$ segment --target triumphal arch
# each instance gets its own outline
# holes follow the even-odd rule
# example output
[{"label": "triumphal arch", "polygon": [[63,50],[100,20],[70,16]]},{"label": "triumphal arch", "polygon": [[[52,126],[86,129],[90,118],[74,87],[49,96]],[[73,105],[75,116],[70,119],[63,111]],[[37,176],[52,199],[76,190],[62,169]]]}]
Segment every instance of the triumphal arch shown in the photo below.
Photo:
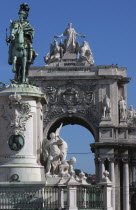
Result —
[{"label": "triumphal arch", "polygon": [[[44,58],[46,65],[42,66],[30,67],[33,63],[37,55],[32,45],[34,34],[34,30],[27,19],[29,14],[30,9],[27,3],[20,5],[18,21],[11,21],[10,28],[10,34],[6,40],[9,45],[9,53],[8,64],[13,66],[14,77],[9,84],[0,83],[0,193],[0,209],[23,209],[44,210],[57,209],[76,210],[80,209],[131,210],[135,210],[136,206],[135,198],[136,170],[136,113],[132,106],[127,110],[127,90],[126,85],[131,80],[127,76],[126,69],[115,65],[95,65],[93,55],[89,43],[85,41],[85,35],[81,35],[77,33],[71,22],[61,35],[54,35],[55,40],[50,46],[50,52]],[[71,157],[70,160],[66,160],[68,148],[67,142],[60,137],[60,129],[67,124],[78,124],[87,128],[94,135],[94,143],[89,146],[95,156],[96,175],[98,184],[94,186],[86,182],[86,177],[84,172],[76,174],[73,165],[77,161],[75,157]],[[64,37],[63,41],[58,38]]]},{"label": "triumphal arch", "polygon": [[[86,37],[83,35],[79,35],[75,30],[70,23],[67,29],[59,36],[55,36],[56,40],[54,42],[50,47],[50,51],[44,58],[46,63],[45,67],[32,67],[30,73],[30,80],[41,88],[47,96],[48,103],[43,107],[44,113],[44,136],[48,137],[50,133],[55,131],[61,122],[63,125],[72,124],[78,124],[84,126],[94,135],[95,142],[89,146],[95,154],[95,160],[97,180],[99,183],[102,179],[104,170],[108,170],[110,173],[110,179],[113,184],[113,190],[112,194],[114,202],[115,202],[114,209],[129,209],[129,187],[133,185],[136,181],[136,164],[135,160],[136,138],[136,113],[132,105],[127,111],[127,89],[126,85],[130,82],[130,78],[127,77],[126,68],[115,65],[94,65],[94,60],[92,52],[88,43],[85,41],[80,45],[76,40],[77,36],[82,38]],[[65,36],[64,43],[57,38],[62,36]]]}]

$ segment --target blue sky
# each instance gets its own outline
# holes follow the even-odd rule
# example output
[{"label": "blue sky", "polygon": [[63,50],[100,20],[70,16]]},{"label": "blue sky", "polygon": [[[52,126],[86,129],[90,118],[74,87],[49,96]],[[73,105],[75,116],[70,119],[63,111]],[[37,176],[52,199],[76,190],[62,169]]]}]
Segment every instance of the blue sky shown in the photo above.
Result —
[{"label": "blue sky", "polygon": [[[8,48],[5,42],[5,32],[7,27],[9,30],[9,19],[17,20],[18,16],[19,5],[25,2],[29,4],[30,8],[29,18],[28,19],[35,30],[35,35],[33,45],[36,51],[39,55],[34,64],[36,66],[41,66],[45,65],[43,58],[49,50],[50,43],[53,41],[53,36],[61,34],[67,26],[67,22],[72,22],[74,27],[79,34],[87,35],[86,36],[85,40],[89,42],[95,59],[95,65],[104,65],[117,64],[121,67],[127,67],[127,73],[129,77],[132,77],[132,80],[128,86],[128,105],[133,105],[136,110],[136,96],[135,92],[136,86],[136,0],[71,0],[67,1],[63,0],[28,0],[24,1],[20,0],[4,0],[1,4],[0,21],[1,19],[0,30],[0,81],[7,82],[10,78],[14,78],[11,72],[12,67],[8,65]],[[84,144],[87,153],[89,149],[89,142],[95,141],[90,137],[90,133],[84,127],[79,137],[78,134],[81,129],[76,126],[73,130],[74,139],[80,139],[88,138]],[[62,137],[67,138],[64,134],[69,133],[70,126],[65,126],[62,131]],[[86,170],[91,173],[84,164],[77,164],[76,167],[80,167],[84,170]],[[81,151],[82,146],[79,146],[78,150]],[[77,41],[82,42],[81,37]],[[74,132],[75,128],[79,131]],[[73,137],[68,136],[68,139]],[[78,152],[77,150],[72,152]],[[76,137],[74,133],[76,133]]]}]

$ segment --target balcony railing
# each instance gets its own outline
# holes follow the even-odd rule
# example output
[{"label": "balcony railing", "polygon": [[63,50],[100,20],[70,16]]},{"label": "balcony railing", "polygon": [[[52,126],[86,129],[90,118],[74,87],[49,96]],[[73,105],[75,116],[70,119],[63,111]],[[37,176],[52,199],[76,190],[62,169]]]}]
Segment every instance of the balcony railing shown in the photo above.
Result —
[{"label": "balcony railing", "polygon": [[79,209],[104,209],[103,196],[103,186],[99,186],[95,185],[97,186],[82,186],[77,188],[77,205]]},{"label": "balcony railing", "polygon": [[[48,186],[36,187],[20,187],[10,186],[8,187],[0,186],[0,209],[2,210],[6,209],[11,210],[20,210],[49,210],[66,209],[68,205],[68,188],[65,186],[54,186],[46,187]],[[77,187],[77,205],[78,209],[103,209],[103,188],[100,186],[80,186],[82,187]]]}]

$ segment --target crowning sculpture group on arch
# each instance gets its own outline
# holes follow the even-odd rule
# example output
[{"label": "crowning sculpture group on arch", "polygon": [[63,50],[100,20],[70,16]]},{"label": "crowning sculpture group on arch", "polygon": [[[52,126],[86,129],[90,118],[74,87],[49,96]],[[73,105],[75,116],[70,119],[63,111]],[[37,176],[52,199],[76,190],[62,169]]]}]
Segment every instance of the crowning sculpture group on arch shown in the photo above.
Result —
[{"label": "crowning sculpture group on arch", "polygon": [[[67,161],[68,144],[60,137],[59,133],[63,125],[72,124],[78,124],[84,126],[93,134],[95,141],[91,146],[91,150],[95,153],[95,161],[97,181],[105,186],[105,194],[103,204],[105,209],[112,210],[124,210],[135,209],[135,191],[130,189],[135,189],[136,179],[136,112],[131,105],[127,111],[126,85],[130,80],[126,74],[126,68],[122,68],[113,65],[101,66],[94,65],[94,58],[89,43],[85,41],[81,44],[77,41],[77,37],[84,38],[87,36],[78,34],[72,26],[72,23],[68,23],[68,27],[60,36],[54,36],[55,39],[50,46],[50,52],[44,58],[46,65],[42,67],[29,67],[33,63],[38,54],[34,50],[32,44],[34,36],[34,30],[27,19],[30,7],[25,3],[21,5],[18,13],[19,17],[17,21],[11,21],[10,26],[10,35],[6,40],[9,45],[9,54],[8,63],[13,66],[13,70],[15,78],[11,80],[12,84],[3,84],[0,88],[0,120],[4,122],[0,126],[0,184],[4,183],[9,185],[12,182],[19,187],[19,182],[32,184],[34,182],[46,184],[48,186],[69,186],[68,193],[69,210],[80,209],[73,197],[76,196],[83,208],[93,209],[87,203],[91,197],[87,196],[86,191],[78,198],[75,186],[88,186],[85,175],[82,171],[77,177],[73,166],[76,162],[76,158],[72,157]],[[63,195],[60,200],[59,209],[63,209],[62,200],[64,201]],[[2,205],[3,197],[0,197],[0,206]],[[64,36],[64,41],[57,41]],[[35,83],[35,85],[30,84]]]}]

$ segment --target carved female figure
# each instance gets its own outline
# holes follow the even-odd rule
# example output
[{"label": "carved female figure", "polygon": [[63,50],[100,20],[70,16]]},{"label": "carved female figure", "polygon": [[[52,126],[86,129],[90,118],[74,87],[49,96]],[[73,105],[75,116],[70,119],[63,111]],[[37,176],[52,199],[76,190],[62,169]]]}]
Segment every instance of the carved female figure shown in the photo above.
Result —
[{"label": "carved female figure", "polygon": [[105,97],[103,101],[103,118],[110,117],[110,115],[111,103],[109,98],[106,94]]},{"label": "carved female figure", "polygon": [[64,32],[60,35],[58,36],[53,36],[56,38],[63,37],[61,36],[66,36],[66,40],[65,38],[64,43],[65,52],[74,53],[75,53],[76,47],[76,38],[77,36],[80,37],[84,38],[85,37],[84,35],[80,35],[76,32],[74,28],[72,28],[72,23],[68,23],[68,28],[66,28]]}]

